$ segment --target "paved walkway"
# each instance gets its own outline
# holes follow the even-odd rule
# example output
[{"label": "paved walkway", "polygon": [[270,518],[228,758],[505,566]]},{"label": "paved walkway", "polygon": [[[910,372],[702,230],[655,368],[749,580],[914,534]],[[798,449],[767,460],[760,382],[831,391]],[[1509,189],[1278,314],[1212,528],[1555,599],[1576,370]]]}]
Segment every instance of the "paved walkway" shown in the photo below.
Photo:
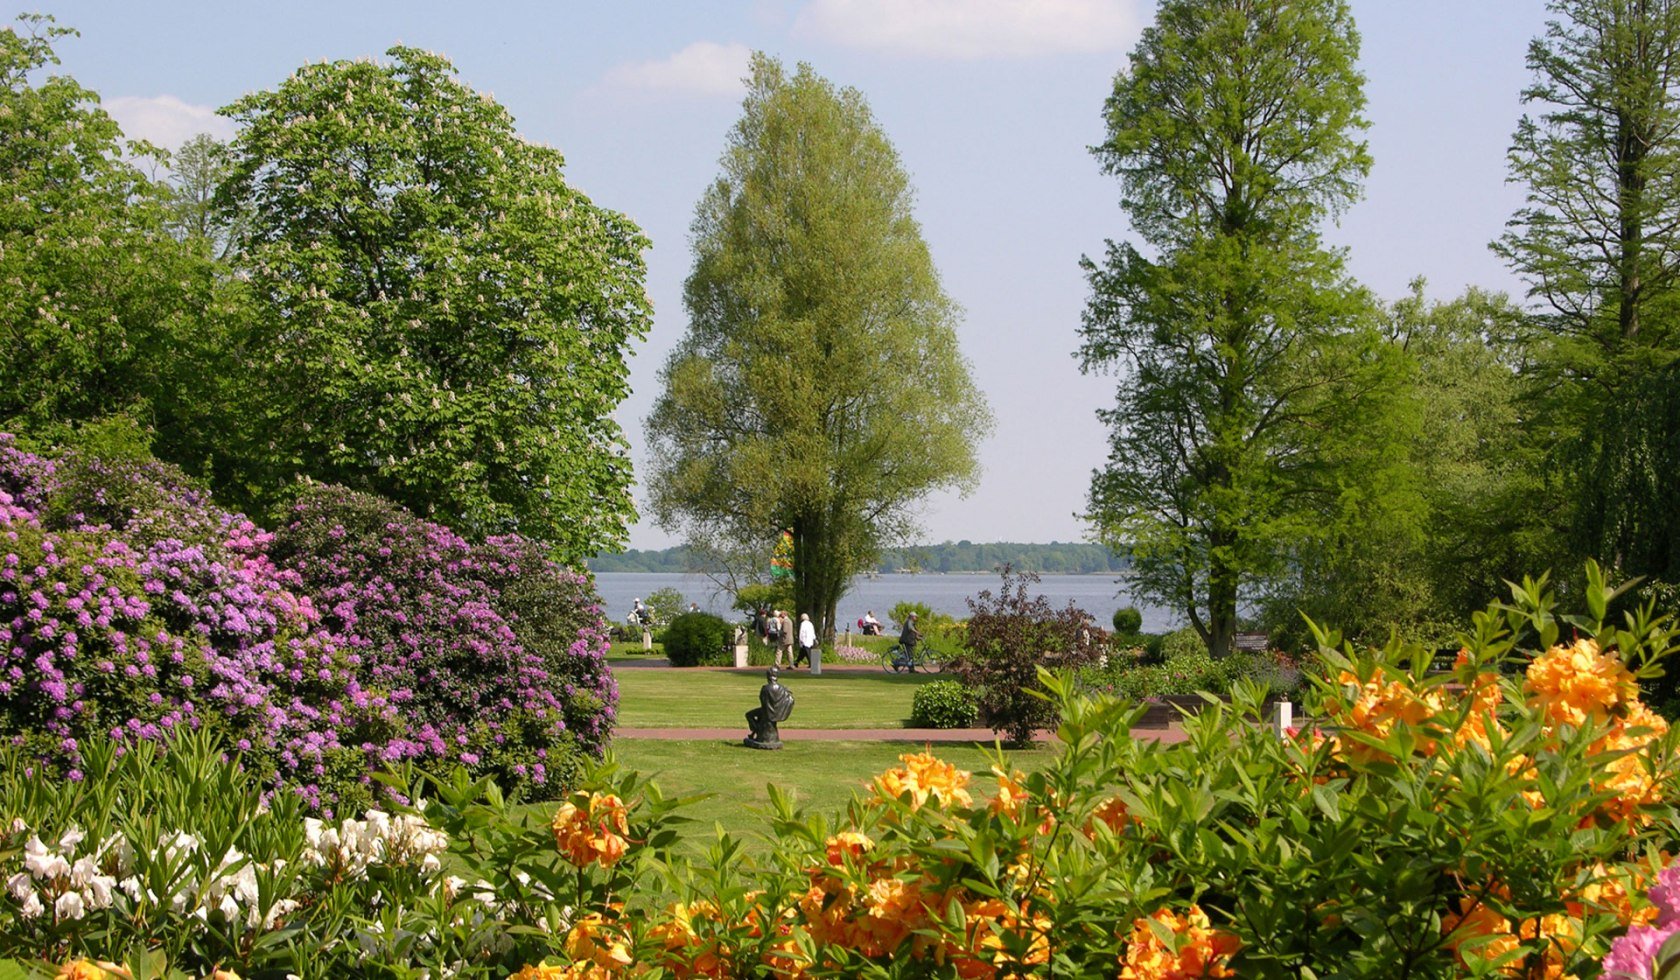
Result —
[{"label": "paved walkway", "polygon": [[[978,728],[952,729],[873,728],[869,729],[801,729],[791,722],[780,725],[780,735],[784,742],[850,741],[872,741],[917,745],[935,743],[978,743],[990,747],[999,737],[992,729]],[[739,742],[748,734],[744,726],[737,728],[639,728],[617,727],[615,737],[626,739]],[[1174,723],[1162,728],[1135,728],[1132,737],[1168,744],[1183,741],[1185,736],[1179,724]],[[612,669],[672,669],[667,660],[652,657],[640,659],[616,659],[610,662]],[[824,662],[822,673],[880,672],[882,668],[877,664],[838,663]],[[765,667],[706,666],[686,668],[682,670],[762,674]],[[1053,732],[1040,731],[1034,741],[1046,742],[1053,739]],[[808,669],[801,667],[796,670],[804,674]]]},{"label": "paved walkway", "polygon": [[[917,745],[935,743],[980,743],[989,747],[999,736],[989,729],[800,729],[785,723],[779,727],[783,742],[830,741],[875,741]],[[735,729],[709,728],[615,728],[615,737],[629,739],[739,742],[748,734],[743,726]],[[1179,725],[1174,724],[1164,728],[1135,728],[1132,737],[1167,744],[1183,741],[1185,736]],[[1044,731],[1037,734],[1035,741],[1051,741],[1052,732]]]}]

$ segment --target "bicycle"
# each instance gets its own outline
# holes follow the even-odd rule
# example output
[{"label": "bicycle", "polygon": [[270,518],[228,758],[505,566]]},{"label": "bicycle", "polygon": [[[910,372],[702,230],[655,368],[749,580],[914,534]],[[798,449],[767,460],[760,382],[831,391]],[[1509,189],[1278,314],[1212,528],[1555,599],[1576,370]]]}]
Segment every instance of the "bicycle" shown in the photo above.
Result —
[{"label": "bicycle", "polygon": [[919,669],[927,673],[943,672],[946,661],[945,655],[924,642],[916,646],[912,655],[906,659],[902,643],[897,643],[881,654],[881,664],[884,670],[891,672],[915,672]]}]

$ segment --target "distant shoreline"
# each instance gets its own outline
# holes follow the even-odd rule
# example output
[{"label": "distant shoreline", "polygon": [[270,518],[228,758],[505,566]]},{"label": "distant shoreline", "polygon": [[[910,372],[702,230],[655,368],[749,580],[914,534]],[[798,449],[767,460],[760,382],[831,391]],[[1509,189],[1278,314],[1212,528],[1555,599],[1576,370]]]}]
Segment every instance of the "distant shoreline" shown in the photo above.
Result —
[{"label": "distant shoreline", "polygon": [[[1129,557],[1099,544],[1054,542],[1047,544],[1004,542],[979,543],[960,541],[927,546],[884,550],[871,568],[860,569],[859,574],[992,575],[1005,563],[1017,571],[1048,575],[1123,575],[1129,571]],[[596,556],[585,564],[596,574],[628,573],[709,574],[696,568],[701,562],[686,546],[650,551],[629,550],[622,553]]]}]

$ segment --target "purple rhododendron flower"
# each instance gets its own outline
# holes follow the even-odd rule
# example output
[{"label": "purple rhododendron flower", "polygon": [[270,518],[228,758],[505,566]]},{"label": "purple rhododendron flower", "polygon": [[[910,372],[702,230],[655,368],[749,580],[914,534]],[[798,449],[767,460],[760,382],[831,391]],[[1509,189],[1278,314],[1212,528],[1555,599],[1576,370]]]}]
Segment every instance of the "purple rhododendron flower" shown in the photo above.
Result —
[{"label": "purple rhododendron flower", "polygon": [[8,696],[0,704],[0,735],[50,737],[43,750],[64,770],[80,763],[76,738],[160,739],[176,728],[211,723],[257,766],[317,809],[329,808],[343,788],[369,784],[368,771],[399,761],[466,766],[513,781],[546,784],[551,767],[532,780],[527,760],[605,751],[618,694],[605,660],[608,638],[589,579],[549,562],[535,542],[509,535],[477,544],[378,498],[326,486],[308,491],[278,534],[219,507],[174,468],[154,462],[108,462],[69,452],[56,460],[20,450],[12,437],[0,433],[0,673]]}]

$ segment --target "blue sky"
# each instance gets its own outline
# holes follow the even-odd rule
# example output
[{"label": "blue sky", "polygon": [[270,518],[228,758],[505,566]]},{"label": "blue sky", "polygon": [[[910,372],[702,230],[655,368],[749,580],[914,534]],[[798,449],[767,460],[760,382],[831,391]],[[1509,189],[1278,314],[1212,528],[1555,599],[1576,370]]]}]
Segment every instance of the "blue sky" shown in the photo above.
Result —
[{"label": "blue sky", "polygon": [[[1080,511],[1091,471],[1106,458],[1106,433],[1092,413],[1112,403],[1114,378],[1082,376],[1072,355],[1087,290],[1077,262],[1129,233],[1115,182],[1101,175],[1086,148],[1102,138],[1101,104],[1154,5],[1140,0],[743,0],[739,2],[442,2],[371,0],[256,4],[181,0],[57,0],[15,10],[42,10],[83,34],[60,41],[61,70],[98,92],[129,134],[173,146],[197,131],[231,132],[212,111],[247,92],[273,87],[304,62],[379,55],[398,42],[446,53],[465,82],[506,104],[525,136],[563,150],[572,182],[600,204],[630,214],[651,238],[648,288],[655,307],[654,330],[632,359],[634,394],[618,412],[642,469],[642,423],[657,393],[657,371],[686,326],[680,287],[689,270],[688,228],[696,201],[715,174],[726,133],[737,117],[746,55],[756,48],[863,91],[918,189],[916,210],[948,291],[966,310],[962,344],[998,421],[981,453],[985,474],[969,498],[936,495],[923,507],[924,540],[1084,540]],[[1386,298],[1400,297],[1413,277],[1427,277],[1430,295],[1448,299],[1470,285],[1520,292],[1522,287],[1486,248],[1522,199],[1506,181],[1505,151],[1522,109],[1526,46],[1548,19],[1542,0],[1353,0],[1352,9],[1362,37],[1374,168],[1364,197],[1327,236],[1348,250],[1352,275]],[[646,520],[632,531],[631,546],[650,549],[676,543]]]}]

